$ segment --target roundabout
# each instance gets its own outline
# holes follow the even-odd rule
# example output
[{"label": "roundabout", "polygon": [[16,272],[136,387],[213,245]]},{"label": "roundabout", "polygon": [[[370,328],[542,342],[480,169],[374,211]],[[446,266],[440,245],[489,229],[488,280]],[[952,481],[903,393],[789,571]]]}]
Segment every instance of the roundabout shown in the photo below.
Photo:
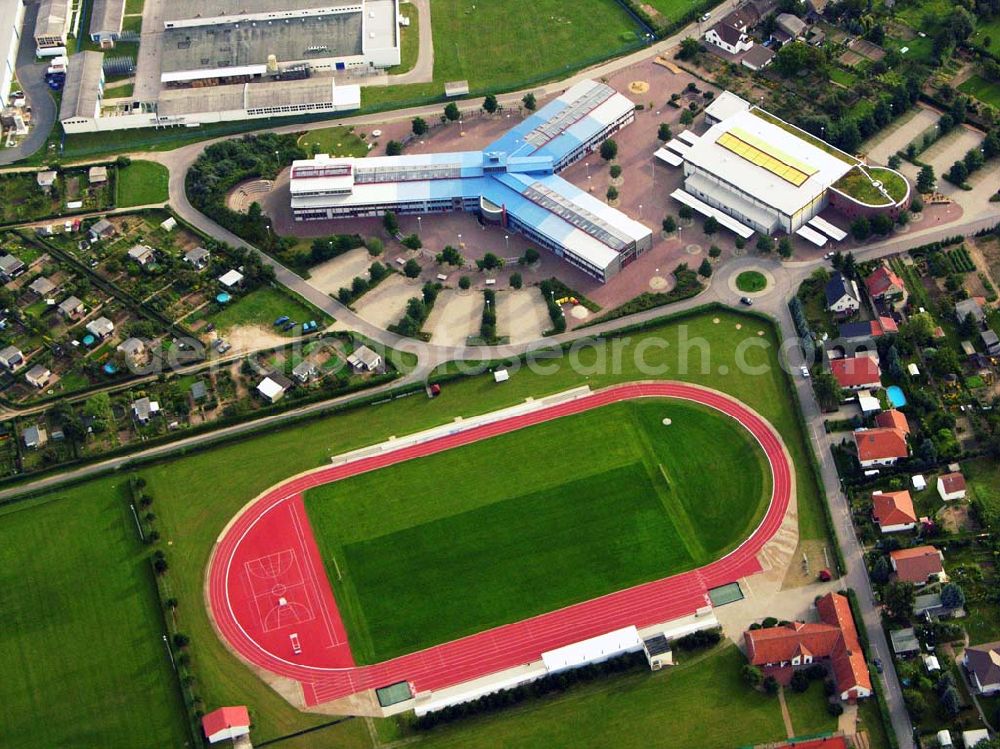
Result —
[{"label": "roundabout", "polygon": [[[647,627],[709,610],[708,590],[762,571],[761,553],[778,531],[793,500],[793,468],[774,427],[742,403],[715,391],[683,383],[658,381],[619,385],[540,407],[518,407],[484,417],[466,427],[446,427],[415,439],[404,438],[345,457],[342,462],[302,474],[268,490],[245,507],[219,536],[208,566],[206,595],[212,620],[227,647],[272,685],[285,687],[296,681],[298,689],[278,688],[295,704],[309,708],[399,682],[408,682],[415,693],[438,690],[538,660],[544,652],[627,626]],[[346,622],[354,615],[334,593],[342,565],[322,553],[306,511],[305,492],[324,485],[440,453],[602,407],[653,398],[673,400],[734,419],[760,451],[769,474],[769,492],[761,516],[754,515],[752,530],[719,558],[698,567],[613,592],[366,665],[356,662]],[[679,437],[678,420],[673,418],[670,435]]]}]

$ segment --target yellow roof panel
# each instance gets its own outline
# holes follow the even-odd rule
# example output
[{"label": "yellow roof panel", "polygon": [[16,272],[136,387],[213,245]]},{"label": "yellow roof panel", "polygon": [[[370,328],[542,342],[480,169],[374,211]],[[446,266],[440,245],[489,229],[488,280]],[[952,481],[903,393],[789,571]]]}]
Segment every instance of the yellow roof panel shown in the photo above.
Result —
[{"label": "yellow roof panel", "polygon": [[716,142],[728,150],[758,166],[767,170],[796,186],[803,184],[816,170],[804,164],[805,169],[801,169],[786,162],[765,151],[731,131],[722,134]]}]

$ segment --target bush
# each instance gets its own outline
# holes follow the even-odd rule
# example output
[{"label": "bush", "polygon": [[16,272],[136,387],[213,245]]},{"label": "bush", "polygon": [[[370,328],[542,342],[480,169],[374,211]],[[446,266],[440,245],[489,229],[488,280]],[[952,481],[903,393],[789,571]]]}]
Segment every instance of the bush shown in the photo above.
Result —
[{"label": "bush", "polygon": [[509,280],[511,288],[516,290],[521,289],[523,285],[523,281],[522,277],[520,273],[512,273]]},{"label": "bush", "polygon": [[669,233],[676,231],[677,226],[676,221],[673,216],[668,215],[663,219],[662,224],[662,228],[664,232]]},{"label": "bush", "polygon": [[721,256],[722,250],[717,245],[712,245],[709,250],[709,257],[715,259]]},{"label": "bush", "polygon": [[793,674],[790,682],[790,686],[793,691],[800,693],[807,691],[810,683],[810,680],[802,670],[796,670]]},{"label": "bush", "polygon": [[619,196],[618,190],[613,186],[609,186],[607,190],[606,197],[609,202],[617,200]]},{"label": "bush", "polygon": [[703,230],[705,234],[711,236],[718,232],[720,226],[718,220],[714,216],[710,216],[705,219],[703,226]]},{"label": "bush", "polygon": [[409,259],[405,264],[403,270],[405,276],[412,279],[419,277],[421,271],[421,267],[415,259]]},{"label": "bush", "polygon": [[701,263],[698,269],[698,274],[703,277],[707,278],[711,276],[713,269],[710,261],[708,258],[704,258]]},{"label": "bush", "polygon": [[394,140],[390,140],[386,146],[386,155],[391,156],[397,156],[402,154],[403,150],[403,146],[401,142]]},{"label": "bush", "polygon": [[459,280],[458,284],[460,289],[465,290],[469,289],[471,286],[471,280],[469,276],[462,276]]},{"label": "bush", "polygon": [[831,716],[838,717],[844,712],[844,708],[842,704],[838,701],[829,702],[827,706],[827,710]]},{"label": "bush", "polygon": [[678,211],[678,215],[683,219],[687,220],[693,218],[693,211],[690,207],[686,205],[682,205]]},{"label": "bush", "polygon": [[409,249],[414,250],[418,250],[422,248],[422,242],[416,234],[410,234],[402,240],[402,244]]},{"label": "bush", "polygon": [[535,263],[540,259],[540,255],[537,249],[528,247],[524,252],[519,259],[519,264],[524,265],[530,265]]},{"label": "bush", "polygon": [[689,651],[711,647],[717,644],[721,641],[721,632],[717,629],[710,630],[700,630],[690,633],[675,640],[674,643],[680,650]]},{"label": "bush", "polygon": [[620,165],[615,164],[610,167],[609,172],[611,178],[616,179],[620,177],[622,172],[622,169]]}]

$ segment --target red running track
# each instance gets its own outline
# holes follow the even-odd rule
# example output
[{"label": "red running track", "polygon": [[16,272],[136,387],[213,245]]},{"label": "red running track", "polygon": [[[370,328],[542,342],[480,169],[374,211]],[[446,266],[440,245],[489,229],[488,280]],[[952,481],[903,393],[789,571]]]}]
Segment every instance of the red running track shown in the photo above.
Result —
[{"label": "red running track", "polygon": [[[539,659],[543,652],[630,625],[641,628],[685,616],[710,603],[706,591],[760,571],[757,554],[779,529],[790,503],[792,472],[779,437],[771,425],[741,403],[715,391],[675,381],[623,384],[574,400],[356,461],[314,471],[272,488],[235,519],[219,538],[209,564],[208,599],[215,625],[232,650],[251,665],[301,683],[306,704],[313,705],[401,681],[409,681],[415,692],[440,689]],[[615,402],[641,397],[668,397],[698,402],[733,417],[755,436],[769,460],[774,480],[770,505],[760,525],[738,548],[715,562],[698,569],[634,587],[369,666],[355,666],[341,617],[304,509],[302,495],[307,489]],[[301,652],[295,653],[291,634],[297,635]]]}]

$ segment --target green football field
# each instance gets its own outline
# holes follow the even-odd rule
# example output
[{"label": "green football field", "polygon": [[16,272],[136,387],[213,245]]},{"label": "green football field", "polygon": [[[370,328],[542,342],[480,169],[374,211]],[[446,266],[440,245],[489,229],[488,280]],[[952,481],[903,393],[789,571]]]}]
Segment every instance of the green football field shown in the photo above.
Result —
[{"label": "green football field", "polygon": [[760,521],[770,496],[771,481],[766,459],[753,437],[733,420],[701,406],[673,399],[647,399],[613,404],[307,491],[305,505],[359,663],[379,661],[709,563],[739,544]]}]

